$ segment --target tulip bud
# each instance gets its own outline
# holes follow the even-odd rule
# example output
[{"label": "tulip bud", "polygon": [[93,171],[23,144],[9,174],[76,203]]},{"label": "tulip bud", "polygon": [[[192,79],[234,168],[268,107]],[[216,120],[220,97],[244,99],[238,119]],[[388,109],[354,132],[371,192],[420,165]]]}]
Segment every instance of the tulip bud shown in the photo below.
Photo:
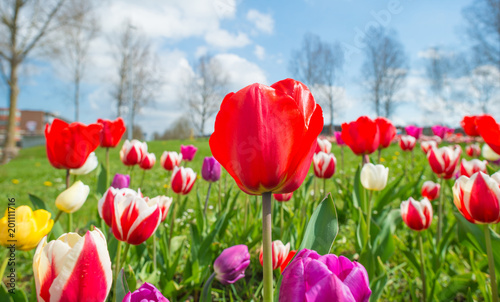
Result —
[{"label": "tulip bud", "polygon": [[219,162],[213,157],[205,157],[204,160],[202,167],[202,175],[203,179],[209,182],[215,182],[219,180],[221,176],[221,166]]},{"label": "tulip bud", "polygon": [[495,161],[500,160],[500,154],[498,154],[494,151],[489,146],[488,144],[484,144],[482,150],[482,155],[486,160],[491,161]]},{"label": "tulip bud", "polygon": [[186,145],[188,146],[181,145],[181,149],[182,159],[186,161],[192,161],[197,151],[197,149],[195,146],[191,145]]},{"label": "tulip bud", "polygon": [[168,171],[173,171],[174,167],[179,166],[182,159],[182,154],[180,154],[176,152],[170,152],[164,151],[161,157],[160,161],[163,168]]},{"label": "tulip bud", "polygon": [[480,171],[488,175],[487,170],[487,164],[488,162],[484,160],[482,161],[478,159],[473,159],[469,161],[465,160],[467,159],[462,159],[461,163],[460,174],[465,176],[470,177],[474,174]]},{"label": "tulip bud", "polygon": [[[272,264],[273,270],[274,270],[281,266],[283,263],[287,258],[290,251],[290,242],[285,245],[280,240],[276,240],[272,242]],[[261,247],[259,256],[259,260],[262,266],[263,264],[263,248]]]},{"label": "tulip bud", "polygon": [[315,153],[319,153],[321,151],[325,153],[330,153],[331,151],[332,144],[326,139],[320,139],[318,136],[317,141],[317,147]]},{"label": "tulip bud", "polygon": [[90,190],[89,186],[85,185],[80,181],[76,181],[71,187],[60,193],[56,199],[55,204],[58,209],[64,212],[69,213],[73,213],[81,208],[86,200],[89,194]]},{"label": "tulip bud", "polygon": [[476,144],[471,144],[466,146],[466,154],[471,157],[479,157],[481,154],[481,149],[479,145],[480,144],[474,143]]},{"label": "tulip bud", "polygon": [[336,164],[336,160],[335,156],[331,153],[325,153],[321,151],[318,153],[313,155],[313,162],[314,170],[316,177],[326,179],[330,178],[334,175],[335,171]]},{"label": "tulip bud", "polygon": [[250,255],[248,251],[248,247],[245,245],[237,245],[226,249],[221,253],[214,263],[215,278],[223,284],[225,285],[234,283],[245,276],[244,274],[245,270],[250,263]]},{"label": "tulip bud", "polygon": [[70,169],[70,173],[74,175],[85,175],[89,173],[95,169],[98,165],[98,161],[97,157],[94,152],[93,152],[89,154],[89,155],[83,166],[77,169]]},{"label": "tulip bud", "polygon": [[[28,251],[35,248],[43,237],[47,235],[52,229],[54,222],[51,218],[51,213],[45,210],[41,209],[34,211],[28,206],[23,205],[15,208],[15,217],[12,217],[13,213],[6,209],[5,214],[0,220],[0,245],[7,247],[12,244],[11,240],[15,240],[16,249],[24,251]],[[8,226],[12,222],[12,218],[14,218],[16,231],[15,234],[8,231],[12,229],[12,225]],[[11,233],[15,237],[10,237]]]},{"label": "tulip bud", "polygon": [[196,180],[196,174],[191,168],[179,167],[174,167],[174,169],[171,180],[171,186],[173,191],[178,194],[187,195],[191,190]]},{"label": "tulip bud", "polygon": [[351,301],[356,302],[369,301],[371,293],[367,271],[360,263],[350,260],[345,257],[332,254],[327,254],[323,256],[312,250],[304,249],[299,251],[293,260],[286,268],[283,272],[281,285],[279,293],[279,301]]},{"label": "tulip bud", "polygon": [[124,165],[129,166],[139,164],[147,153],[147,145],[145,142],[141,142],[137,140],[133,139],[132,141],[126,140],[124,143],[120,152],[120,158]]},{"label": "tulip bud", "polygon": [[70,233],[64,234],[57,239],[47,243],[46,237],[41,241],[36,250],[33,260],[33,270],[38,301],[105,301],[112,285],[112,276],[111,263],[105,238],[100,229],[96,228],[92,231],[88,231],[83,238],[76,233]]},{"label": "tulip bud", "polygon": [[477,224],[487,224],[500,222],[500,172],[495,173],[491,177],[482,172],[477,172],[470,177],[462,176],[455,182],[453,189],[454,203],[458,209],[469,222]]},{"label": "tulip bud", "polygon": [[421,195],[431,201],[436,199],[439,197],[441,185],[432,181],[425,181],[422,186],[422,188]]},{"label": "tulip bud", "polygon": [[116,173],[113,180],[111,186],[112,187],[116,189],[128,188],[130,184],[130,175],[125,175]]},{"label": "tulip bud", "polygon": [[334,132],[335,138],[335,142],[336,140],[337,145],[342,146],[346,145],[345,144],[345,143],[342,138],[342,132],[338,131],[336,132]]},{"label": "tulip bud", "polygon": [[400,137],[400,141],[399,141],[402,151],[412,151],[414,148],[416,144],[416,140],[413,136],[405,135]]},{"label": "tulip bud", "polygon": [[168,212],[169,209],[173,200],[173,198],[172,197],[162,196],[158,196],[156,197],[151,199],[151,202],[156,202],[158,205],[161,211],[162,216],[161,217],[161,222],[162,222],[166,219]]},{"label": "tulip bud", "polygon": [[289,193],[277,194],[273,194],[274,198],[279,202],[286,202],[290,200],[293,196],[293,192]]},{"label": "tulip bud", "polygon": [[460,158],[461,152],[461,148],[454,148],[447,146],[448,147],[434,148],[436,147],[431,148],[427,154],[427,158],[430,166],[435,174],[440,178],[449,179],[453,177],[457,164]]},{"label": "tulip bud", "polygon": [[169,302],[169,300],[163,296],[161,292],[153,285],[147,282],[145,282],[139,289],[133,292],[129,292],[124,298],[121,302],[146,302],[144,301],[151,302]]},{"label": "tulip bud", "polygon": [[156,158],[154,153],[146,153],[139,165],[141,169],[147,170],[151,169],[154,165],[156,161]]},{"label": "tulip bud", "polygon": [[374,165],[370,163],[366,163],[362,168],[360,178],[361,178],[361,182],[364,188],[368,190],[378,191],[383,190],[386,186],[389,172],[389,168],[385,167],[382,165]]},{"label": "tulip bud", "polygon": [[417,201],[410,197],[409,199],[401,203],[401,212],[402,218],[406,225],[415,231],[419,231],[427,229],[431,224],[432,220],[433,212],[431,204],[427,198],[424,198],[421,202]]},{"label": "tulip bud", "polygon": [[162,216],[160,208],[157,202],[137,195],[129,194],[124,195],[116,194],[112,206],[114,210],[112,217],[112,231],[116,239],[134,245],[139,245],[148,239],[156,230],[160,223]]},{"label": "tulip bud", "polygon": [[429,150],[433,148],[437,148],[438,145],[436,141],[431,140],[429,141],[422,141],[421,144],[421,148],[424,153],[427,154]]}]

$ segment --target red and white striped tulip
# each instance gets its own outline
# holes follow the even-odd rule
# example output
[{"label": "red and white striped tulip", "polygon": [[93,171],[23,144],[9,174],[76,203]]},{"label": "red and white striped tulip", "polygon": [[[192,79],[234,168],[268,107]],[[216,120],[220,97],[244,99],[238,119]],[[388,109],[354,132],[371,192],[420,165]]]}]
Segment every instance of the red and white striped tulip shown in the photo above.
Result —
[{"label": "red and white striped tulip", "polygon": [[410,197],[408,200],[402,202],[400,207],[401,209],[401,215],[403,220],[408,227],[416,231],[421,231],[427,229],[431,225],[433,213],[432,206],[428,199],[426,198],[419,202]]},{"label": "red and white striped tulip", "polygon": [[67,233],[62,235],[57,239],[47,243],[47,237],[43,238],[38,245],[33,260],[33,270],[36,288],[37,300],[41,302],[64,301],[93,301],[102,302],[106,300],[112,284],[112,271],[110,258],[105,237],[99,229],[95,227],[94,231],[89,231],[82,237],[76,233]]},{"label": "red and white striped tulip", "polygon": [[315,176],[319,178],[326,179],[330,178],[334,175],[336,166],[336,160],[335,156],[331,153],[326,153],[322,151],[313,155],[313,164]]},{"label": "red and white striped tulip", "polygon": [[145,142],[141,142],[137,140],[133,139],[132,141],[126,140],[124,143],[120,152],[120,158],[124,165],[129,166],[140,164],[142,160],[147,153],[147,145]]},{"label": "red and white striped tulip", "polygon": [[141,168],[145,170],[149,170],[155,165],[156,161],[156,157],[154,153],[146,153],[139,165],[140,167]]},{"label": "red and white striped tulip", "polygon": [[166,218],[168,214],[168,211],[172,203],[173,199],[172,197],[162,196],[158,196],[151,199],[151,201],[153,201],[157,203],[158,204],[161,211],[162,216],[161,217],[161,222],[163,222]]},{"label": "red and white striped tulip", "polygon": [[427,158],[430,165],[434,173],[440,178],[449,179],[453,177],[458,162],[460,158],[461,153],[461,149],[456,147],[452,147],[446,146],[447,147],[435,148],[436,147],[431,148],[427,154]]},{"label": "red and white striped tulip", "polygon": [[326,139],[323,139],[317,138],[317,145],[315,153],[319,153],[321,151],[325,153],[330,153],[331,151],[332,146],[331,142]]},{"label": "red and white striped tulip", "polygon": [[173,171],[174,167],[179,166],[182,160],[182,154],[172,151],[173,152],[164,151],[161,157],[160,161],[163,168],[168,171]]},{"label": "red and white striped tulip", "polygon": [[497,154],[488,144],[484,144],[482,150],[482,156],[487,160],[492,161],[496,161],[500,160],[500,154]]},{"label": "red and white striped tulip", "polygon": [[[276,240],[272,242],[272,258],[273,270],[274,270],[280,267],[284,262],[287,258],[290,251],[290,242],[285,245],[280,240]],[[259,257],[259,259],[262,266],[263,264],[263,250],[261,246]]]},{"label": "red and white striped tulip", "polygon": [[113,208],[112,225],[112,231],[116,239],[134,245],[139,245],[145,241],[155,232],[161,221],[162,215],[160,207],[156,201],[151,200],[147,197],[144,198],[140,196],[131,194],[122,195],[118,194],[114,197],[114,202],[111,204]]},{"label": "red and white striped tulip", "polygon": [[471,144],[466,146],[466,154],[471,157],[479,157],[481,154],[481,148],[479,144],[475,143],[476,144]]},{"label": "red and white striped tulip", "polygon": [[415,137],[408,135],[402,135],[400,138],[399,142],[400,148],[401,146],[402,151],[412,151],[414,148],[416,144],[416,140]]},{"label": "red and white striped tulip", "polygon": [[484,173],[479,172],[472,175],[470,178],[466,176],[461,176],[455,183],[453,189],[454,203],[463,216],[471,223],[480,224],[500,223],[500,172],[495,173],[491,177]]},{"label": "red and white striped tulip", "polygon": [[434,147],[437,148],[438,145],[436,141],[430,140],[432,141],[422,141],[421,144],[421,148],[424,153],[427,154],[430,149]]},{"label": "red and white striped tulip", "polygon": [[461,164],[460,170],[460,174],[465,176],[470,177],[474,174],[481,171],[482,172],[486,174],[488,174],[487,169],[487,163],[489,163],[485,160],[482,161],[478,159],[473,159],[469,161],[465,160],[467,159],[462,159]]},{"label": "red and white striped tulip", "polygon": [[171,180],[171,185],[172,189],[175,193],[184,195],[188,194],[191,190],[196,180],[196,174],[191,168],[179,167],[174,167],[174,168]]},{"label": "red and white striped tulip", "polygon": [[425,181],[422,186],[421,195],[431,201],[437,199],[439,196],[441,187],[440,184],[436,183],[432,181]]},{"label": "red and white striped tulip", "polygon": [[143,196],[140,191],[137,192],[131,189],[127,188],[117,189],[113,187],[109,187],[102,197],[98,202],[98,211],[100,216],[105,222],[107,226],[112,227],[113,217],[114,213],[114,209],[115,197],[118,195],[124,196],[126,195],[139,196]]}]

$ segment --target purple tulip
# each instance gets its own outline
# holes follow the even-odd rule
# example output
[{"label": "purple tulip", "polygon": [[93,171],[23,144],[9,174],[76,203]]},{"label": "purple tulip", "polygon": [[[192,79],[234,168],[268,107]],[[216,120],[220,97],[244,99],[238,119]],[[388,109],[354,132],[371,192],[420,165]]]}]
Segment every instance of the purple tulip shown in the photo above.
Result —
[{"label": "purple tulip", "polygon": [[409,135],[417,139],[422,135],[423,129],[423,128],[412,125],[405,127],[405,132],[406,130],[407,135]]},{"label": "purple tulip", "polygon": [[285,269],[280,289],[279,301],[301,302],[310,301],[334,301],[353,302],[368,301],[371,293],[367,271],[362,265],[356,262],[352,262],[348,259],[342,256],[338,257],[332,254],[322,256],[313,250],[303,249],[296,256],[290,264]]},{"label": "purple tulip", "polygon": [[234,283],[238,280],[244,277],[244,272],[250,263],[250,255],[248,251],[248,247],[245,245],[237,245],[228,248],[224,250],[214,262],[214,270],[216,275],[215,278],[225,285]]},{"label": "purple tulip", "polygon": [[157,288],[151,284],[146,282],[137,290],[132,293],[130,292],[125,296],[122,302],[141,302],[145,301],[152,302],[169,302],[169,300],[163,296],[161,292]]},{"label": "purple tulip", "polygon": [[334,132],[335,137],[337,145],[342,146],[346,145],[345,144],[345,143],[342,138],[341,136],[342,132]]},{"label": "purple tulip", "polygon": [[205,157],[204,160],[202,167],[202,175],[203,179],[209,182],[215,182],[219,180],[221,176],[221,166],[219,162],[213,157]]},{"label": "purple tulip", "polygon": [[119,173],[115,174],[114,178],[112,182],[111,187],[118,189],[129,188],[130,181],[130,177],[129,175],[117,174]]},{"label": "purple tulip", "polygon": [[189,161],[191,161],[194,157],[197,151],[197,148],[193,145],[186,145],[188,146],[181,145],[181,148],[182,160]]}]

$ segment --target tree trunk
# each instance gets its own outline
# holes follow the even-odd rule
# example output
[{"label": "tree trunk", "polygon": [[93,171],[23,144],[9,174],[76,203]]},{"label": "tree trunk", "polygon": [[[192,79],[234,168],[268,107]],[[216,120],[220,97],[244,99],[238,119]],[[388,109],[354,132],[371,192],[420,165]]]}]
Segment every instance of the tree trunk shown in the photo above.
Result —
[{"label": "tree trunk", "polygon": [[335,129],[334,126],[334,101],[332,96],[330,99],[330,133],[333,137]]},{"label": "tree trunk", "polygon": [[6,140],[5,140],[3,156],[2,160],[2,164],[6,164],[9,160],[11,158],[15,156],[17,152],[16,143],[16,130],[17,122],[16,124],[17,103],[19,91],[18,84],[18,74],[17,76],[18,65],[17,58],[12,58],[10,64],[11,65],[9,85],[9,114],[7,127]]},{"label": "tree trunk", "polygon": [[80,86],[80,79],[75,78],[75,93],[74,97],[75,103],[75,122],[78,122],[79,120],[79,104]]}]

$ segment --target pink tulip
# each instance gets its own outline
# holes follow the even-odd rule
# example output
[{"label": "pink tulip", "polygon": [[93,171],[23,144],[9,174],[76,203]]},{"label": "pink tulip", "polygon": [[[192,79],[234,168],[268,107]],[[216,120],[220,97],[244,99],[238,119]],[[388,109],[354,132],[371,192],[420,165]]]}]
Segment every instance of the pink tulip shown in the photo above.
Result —
[{"label": "pink tulip", "polygon": [[[290,251],[290,243],[287,243],[285,246],[280,240],[276,240],[272,242],[272,258],[273,270],[274,270],[281,266],[287,258]],[[260,264],[263,265],[263,250],[261,246],[259,257]]]},{"label": "pink tulip", "polygon": [[465,160],[467,159],[462,159],[461,164],[460,170],[460,174],[465,176],[470,177],[474,174],[481,171],[482,172],[488,175],[487,170],[487,163],[489,163],[485,160],[482,161],[478,159],[473,159],[469,161]]},{"label": "pink tulip", "polygon": [[321,151],[325,153],[330,153],[331,151],[332,144],[326,139],[323,139],[317,138],[317,145],[315,153],[319,153]]},{"label": "pink tulip", "polygon": [[173,171],[174,167],[179,166],[182,159],[182,154],[180,154],[176,152],[170,152],[164,151],[160,159],[161,165],[164,169],[168,171]]},{"label": "pink tulip", "polygon": [[401,203],[401,212],[402,218],[406,225],[412,229],[416,231],[421,231],[427,229],[431,225],[433,213],[432,206],[428,199],[426,198],[419,202],[410,197],[409,199]]},{"label": "pink tulip", "polygon": [[188,194],[191,190],[196,180],[196,174],[191,168],[179,167],[175,167],[172,176],[171,185],[172,189],[175,193],[184,195]]},{"label": "pink tulip", "polygon": [[124,165],[129,166],[139,164],[147,153],[147,144],[134,139],[133,141],[126,140],[124,143],[120,152],[120,158]]},{"label": "pink tulip", "polygon": [[181,149],[182,159],[186,161],[192,161],[198,149],[193,145],[186,145],[188,146],[181,145]]},{"label": "pink tulip", "polygon": [[404,135],[400,137],[400,141],[399,142],[400,146],[403,151],[412,151],[414,148],[416,144],[416,139],[412,136],[406,135]]},{"label": "pink tulip", "polygon": [[326,153],[321,151],[318,153],[313,155],[313,162],[314,170],[316,177],[324,179],[330,178],[335,174],[336,160],[335,156],[331,153]]},{"label": "pink tulip", "polygon": [[345,144],[345,143],[342,138],[342,133],[341,131],[337,131],[333,134],[335,135],[335,140],[337,144],[337,145],[342,146],[346,145]]},{"label": "pink tulip", "polygon": [[422,135],[423,129],[423,128],[412,125],[405,127],[405,132],[406,130],[407,135],[409,135],[417,139]]},{"label": "pink tulip", "polygon": [[422,186],[421,195],[431,201],[436,199],[439,197],[441,185],[432,181],[425,181]]},{"label": "pink tulip", "polygon": [[76,233],[67,233],[62,235],[57,239],[47,243],[47,237],[44,237],[37,247],[33,260],[33,271],[38,302],[65,301],[73,301],[77,302],[90,301],[102,302],[106,300],[112,284],[112,271],[110,258],[105,237],[99,229],[96,228],[92,231],[88,231],[83,238]]}]

